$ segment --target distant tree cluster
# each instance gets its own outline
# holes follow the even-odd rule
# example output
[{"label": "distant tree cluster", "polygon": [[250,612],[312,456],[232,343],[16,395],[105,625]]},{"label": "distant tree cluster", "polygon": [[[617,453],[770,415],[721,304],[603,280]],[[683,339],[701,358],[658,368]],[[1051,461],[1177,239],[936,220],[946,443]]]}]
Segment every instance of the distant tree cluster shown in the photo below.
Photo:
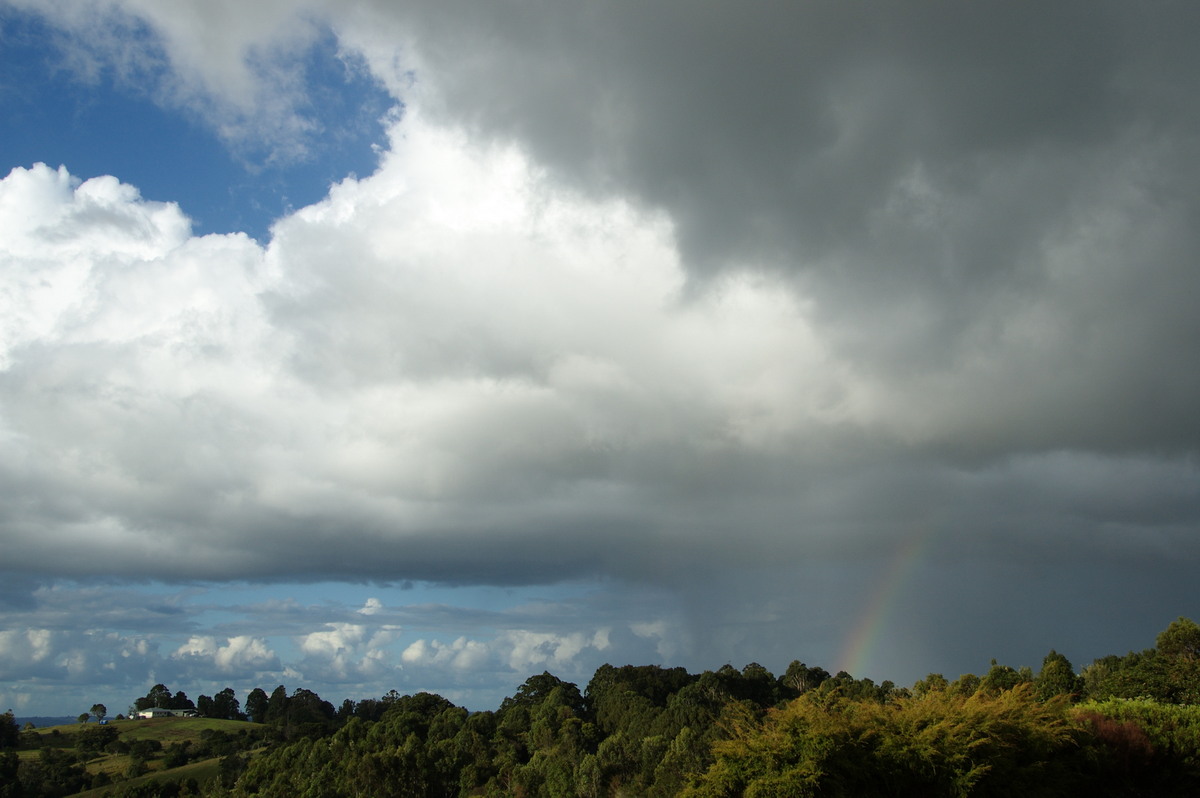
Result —
[{"label": "distant tree cluster", "polygon": [[156,684],[146,696],[136,699],[130,710],[130,714],[133,715],[140,711],[149,709],[194,710],[196,706],[183,691],[179,691],[174,694],[163,684]]}]

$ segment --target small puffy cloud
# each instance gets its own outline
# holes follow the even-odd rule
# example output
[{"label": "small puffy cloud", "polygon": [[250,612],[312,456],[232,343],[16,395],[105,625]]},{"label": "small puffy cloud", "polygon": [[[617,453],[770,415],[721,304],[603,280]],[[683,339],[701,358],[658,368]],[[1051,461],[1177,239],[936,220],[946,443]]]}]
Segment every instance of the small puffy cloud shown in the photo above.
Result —
[{"label": "small puffy cloud", "polygon": [[172,656],[176,659],[194,662],[198,660],[210,663],[217,672],[228,674],[235,673],[242,674],[259,670],[277,670],[279,666],[278,657],[263,639],[246,635],[241,635],[229,638],[221,645],[214,636],[194,636],[176,650]]},{"label": "small puffy cloud", "polygon": [[482,670],[488,665],[492,657],[490,647],[482,642],[460,637],[448,644],[435,640],[419,639],[405,648],[401,655],[401,660],[405,665],[420,667],[446,667],[462,672]]},{"label": "small puffy cloud", "polygon": [[51,656],[53,634],[50,630],[44,629],[0,630],[0,672],[7,674],[9,679],[20,670],[45,662]]},{"label": "small puffy cloud", "polygon": [[358,625],[339,623],[329,625],[328,630],[307,634],[301,640],[301,649],[307,653],[316,654],[335,655],[354,648],[364,639],[365,627]]},{"label": "small puffy cloud", "polygon": [[563,634],[515,630],[504,633],[497,642],[497,647],[503,649],[506,662],[516,672],[527,672],[542,667],[562,668],[576,666],[575,658],[586,649],[603,652],[609,645],[609,630],[601,629],[589,635],[582,632]]},{"label": "small puffy cloud", "polygon": [[187,656],[190,657],[214,657],[218,649],[215,637],[209,636],[192,636],[186,643],[181,646],[174,652],[174,656],[179,657]]},{"label": "small puffy cloud", "polygon": [[395,654],[391,648],[400,634],[399,627],[388,625],[376,626],[369,629],[366,625],[340,622],[326,624],[326,629],[306,634],[299,638],[299,646],[304,658],[303,669],[310,677],[339,680],[360,679],[381,674],[394,669]]},{"label": "small puffy cloud", "polygon": [[378,613],[384,609],[382,602],[377,598],[371,597],[366,600],[363,607],[357,610],[358,613],[365,615],[373,615]]},{"label": "small puffy cloud", "polygon": [[364,626],[344,623],[327,624],[327,630],[310,633],[299,639],[300,649],[306,656],[305,672],[311,677],[318,668],[334,674],[339,678],[345,678],[348,668],[352,666],[356,657],[358,648],[364,638],[365,630]]}]

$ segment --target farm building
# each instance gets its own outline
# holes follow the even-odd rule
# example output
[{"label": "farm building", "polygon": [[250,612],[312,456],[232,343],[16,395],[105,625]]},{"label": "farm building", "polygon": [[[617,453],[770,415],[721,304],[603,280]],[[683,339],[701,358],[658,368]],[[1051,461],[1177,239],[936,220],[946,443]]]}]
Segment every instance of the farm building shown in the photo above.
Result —
[{"label": "farm building", "polygon": [[176,710],[161,708],[147,708],[149,709],[140,710],[137,714],[139,718],[179,717],[197,717],[197,712],[191,709],[181,710]]}]

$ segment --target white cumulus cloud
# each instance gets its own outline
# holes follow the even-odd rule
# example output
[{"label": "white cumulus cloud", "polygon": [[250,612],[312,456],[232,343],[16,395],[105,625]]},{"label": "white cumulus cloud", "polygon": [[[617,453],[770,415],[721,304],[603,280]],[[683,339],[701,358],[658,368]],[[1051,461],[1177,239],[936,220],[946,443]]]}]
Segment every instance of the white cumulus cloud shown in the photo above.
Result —
[{"label": "white cumulus cloud", "polygon": [[438,640],[419,639],[405,648],[401,655],[402,662],[406,665],[422,667],[447,667],[457,671],[466,672],[480,670],[490,662],[492,654],[489,645],[480,641],[470,640],[465,637],[460,637],[450,643],[444,643]]},{"label": "white cumulus cloud", "polygon": [[247,635],[240,635],[227,638],[222,644],[213,636],[193,636],[173,653],[175,659],[197,659],[211,663],[217,671],[224,673],[241,673],[248,670],[261,669],[275,669],[278,665],[278,657],[263,639]]},{"label": "white cumulus cloud", "polygon": [[526,672],[541,667],[563,668],[573,665],[576,657],[586,649],[602,651],[608,647],[608,629],[600,629],[590,635],[582,632],[564,634],[515,630],[504,633],[497,644],[505,649],[506,661],[512,669],[518,672]]}]

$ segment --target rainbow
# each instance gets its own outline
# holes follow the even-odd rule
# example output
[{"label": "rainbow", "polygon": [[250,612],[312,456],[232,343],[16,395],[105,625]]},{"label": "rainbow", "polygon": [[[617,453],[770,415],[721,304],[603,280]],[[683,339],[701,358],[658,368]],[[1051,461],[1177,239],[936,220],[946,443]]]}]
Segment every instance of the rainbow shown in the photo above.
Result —
[{"label": "rainbow", "polygon": [[934,536],[934,525],[926,524],[917,527],[901,543],[864,609],[853,626],[842,648],[835,672],[844,671],[860,679],[889,619],[891,610],[898,596],[902,593],[923,553]]}]

